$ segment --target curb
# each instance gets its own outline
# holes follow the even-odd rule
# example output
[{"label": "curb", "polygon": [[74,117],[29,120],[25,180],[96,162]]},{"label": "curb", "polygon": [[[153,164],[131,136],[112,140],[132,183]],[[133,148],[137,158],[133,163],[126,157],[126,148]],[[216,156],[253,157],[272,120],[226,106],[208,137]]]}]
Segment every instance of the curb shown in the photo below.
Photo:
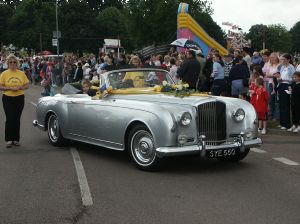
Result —
[{"label": "curb", "polygon": [[272,129],[267,129],[267,134],[281,135],[286,136],[300,136],[300,135],[299,131],[298,133],[289,132],[285,130],[283,130],[271,128]]}]

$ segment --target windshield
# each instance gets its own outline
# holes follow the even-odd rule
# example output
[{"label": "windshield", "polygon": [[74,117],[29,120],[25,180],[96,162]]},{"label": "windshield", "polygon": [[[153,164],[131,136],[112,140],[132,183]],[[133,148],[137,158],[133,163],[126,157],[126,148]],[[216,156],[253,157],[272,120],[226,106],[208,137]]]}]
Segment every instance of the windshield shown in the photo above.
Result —
[{"label": "windshield", "polygon": [[174,84],[174,82],[170,77],[167,71],[157,70],[132,70],[130,71],[121,71],[115,72],[108,74],[108,76],[109,84],[114,88],[112,89],[133,88],[139,88],[152,87],[156,85],[162,85],[163,81],[166,81],[171,84]]}]

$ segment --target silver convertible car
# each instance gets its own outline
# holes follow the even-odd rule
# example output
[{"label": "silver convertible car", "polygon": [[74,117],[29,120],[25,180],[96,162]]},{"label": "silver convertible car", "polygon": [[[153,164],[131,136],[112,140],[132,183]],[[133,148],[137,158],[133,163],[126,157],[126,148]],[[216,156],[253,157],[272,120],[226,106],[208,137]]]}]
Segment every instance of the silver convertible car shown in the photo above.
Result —
[{"label": "silver convertible car", "polygon": [[[39,99],[36,110],[36,119],[32,123],[43,130],[48,132],[49,141],[56,146],[62,146],[68,139],[96,145],[115,150],[127,150],[133,161],[138,168],[145,170],[153,170],[158,168],[164,157],[190,154],[207,158],[214,158],[224,161],[239,161],[246,157],[251,147],[258,147],[262,142],[258,136],[257,115],[251,104],[246,101],[234,98],[210,96],[206,94],[190,93],[186,90],[185,95],[178,97],[178,93],[184,91],[182,85],[176,85],[167,71],[159,69],[126,69],[107,72],[100,76],[100,88],[109,87],[111,91],[107,91],[100,97],[91,97],[86,94],[58,94],[53,97],[44,97]],[[173,87],[164,92],[162,87]]]}]

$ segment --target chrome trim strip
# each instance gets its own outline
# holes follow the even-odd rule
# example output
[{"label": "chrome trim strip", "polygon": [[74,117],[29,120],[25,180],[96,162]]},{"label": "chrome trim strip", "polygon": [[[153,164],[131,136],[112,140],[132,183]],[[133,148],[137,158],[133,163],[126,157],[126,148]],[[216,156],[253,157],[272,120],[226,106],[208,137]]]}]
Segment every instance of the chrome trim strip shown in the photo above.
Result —
[{"label": "chrome trim strip", "polygon": [[102,142],[113,144],[123,146],[123,144],[109,141],[99,139],[85,136],[80,135],[72,133],[69,134],[75,136],[89,139]]}]

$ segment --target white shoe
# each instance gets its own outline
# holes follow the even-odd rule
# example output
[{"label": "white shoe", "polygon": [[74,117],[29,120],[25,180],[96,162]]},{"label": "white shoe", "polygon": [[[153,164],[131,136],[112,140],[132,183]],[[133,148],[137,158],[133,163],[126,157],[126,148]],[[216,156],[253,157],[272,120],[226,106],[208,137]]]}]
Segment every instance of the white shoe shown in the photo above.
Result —
[{"label": "white shoe", "polygon": [[279,128],[282,130],[286,130],[288,128],[284,127]]},{"label": "white shoe", "polygon": [[296,128],[296,126],[294,125],[290,128],[286,130],[290,132],[295,130]]},{"label": "white shoe", "polygon": [[261,129],[258,128],[258,133],[261,133]]},{"label": "white shoe", "polygon": [[262,129],[261,132],[261,134],[264,134],[262,135],[266,134],[266,129]]},{"label": "white shoe", "polygon": [[293,130],[293,133],[297,133],[300,132],[300,126],[299,126]]},{"label": "white shoe", "polygon": [[279,125],[276,127],[280,128],[283,126]]}]

